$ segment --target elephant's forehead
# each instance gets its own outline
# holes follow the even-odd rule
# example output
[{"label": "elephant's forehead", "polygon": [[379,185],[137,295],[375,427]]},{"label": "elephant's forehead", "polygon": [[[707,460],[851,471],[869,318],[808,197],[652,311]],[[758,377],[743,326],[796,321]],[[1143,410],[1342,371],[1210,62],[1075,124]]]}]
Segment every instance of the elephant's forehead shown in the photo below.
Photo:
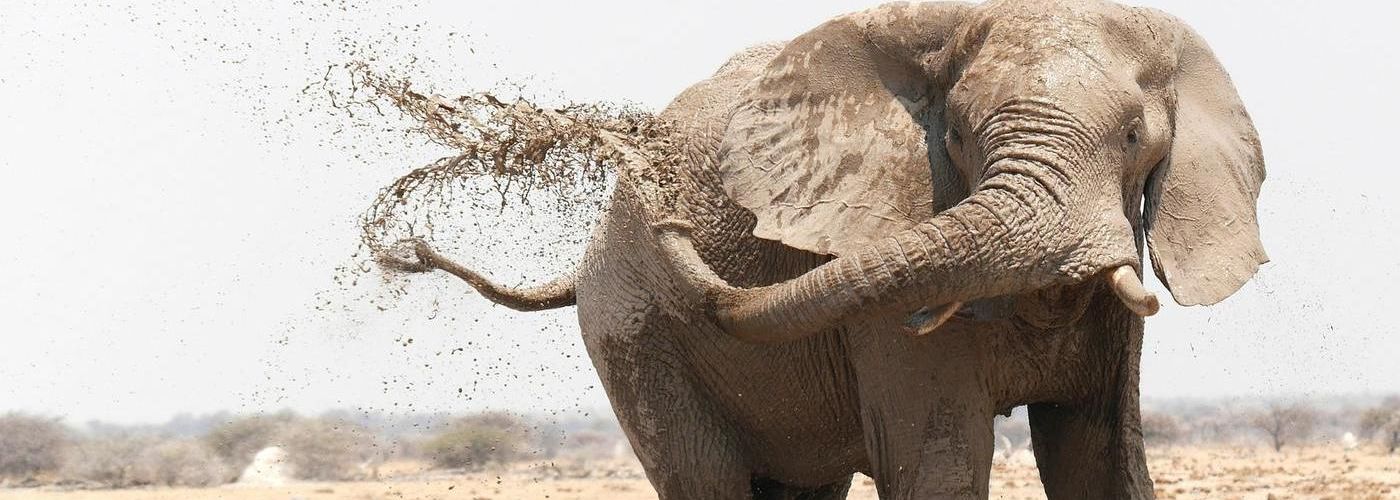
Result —
[{"label": "elephant's forehead", "polygon": [[[982,46],[972,59],[966,62],[957,84],[950,90],[949,103],[954,114],[963,117],[972,125],[979,123],[1003,103],[1016,98],[1035,98],[1078,116],[1111,119],[1141,95],[1137,81],[1143,65],[1140,57],[1119,49],[1120,42],[1111,41],[1102,29],[1083,20],[1065,20],[1047,15],[1018,19],[1028,25],[1010,23],[988,34]],[[1044,22],[1029,22],[1036,19]]]}]

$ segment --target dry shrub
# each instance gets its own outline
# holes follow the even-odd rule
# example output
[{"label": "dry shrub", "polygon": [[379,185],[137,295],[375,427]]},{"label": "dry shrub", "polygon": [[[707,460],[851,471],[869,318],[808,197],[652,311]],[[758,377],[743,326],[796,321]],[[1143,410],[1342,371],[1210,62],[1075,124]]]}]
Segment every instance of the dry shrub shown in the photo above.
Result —
[{"label": "dry shrub", "polygon": [[224,479],[231,481],[245,468],[249,465],[257,452],[271,445],[285,426],[296,418],[293,414],[284,412],[274,415],[260,415],[241,417],[224,422],[210,431],[202,439],[207,448],[228,465],[228,476]]},{"label": "dry shrub", "polygon": [[136,465],[146,449],[155,445],[155,439],[125,434],[92,437],[79,441],[68,450],[62,470],[63,478],[97,483],[107,487],[118,488],[140,484],[136,472]]},{"label": "dry shrub", "polygon": [[526,454],[526,444],[529,440],[529,433],[523,420],[509,414],[497,412],[489,412],[459,418],[448,424],[444,430],[429,440],[422,448],[435,467],[474,470],[480,470],[492,463],[505,463],[519,459]]},{"label": "dry shrub", "polygon": [[359,468],[371,460],[377,454],[377,443],[373,432],[361,425],[343,420],[328,418],[293,420],[281,427],[276,442],[287,451],[289,464],[297,478],[315,480],[342,480],[355,478],[361,475]]},{"label": "dry shrub", "polygon": [[68,439],[66,430],[57,419],[33,416],[17,413],[8,413],[0,417],[0,478],[28,479],[40,474],[54,471],[60,466]]},{"label": "dry shrub", "polygon": [[1179,442],[1186,434],[1186,428],[1178,417],[1165,413],[1144,411],[1141,416],[1141,425],[1144,441],[1150,445],[1170,445]]},{"label": "dry shrub", "polygon": [[166,486],[206,487],[224,483],[230,475],[231,468],[203,443],[191,440],[173,440],[156,444],[144,450],[139,456],[132,471],[134,482],[141,484],[149,484]]}]

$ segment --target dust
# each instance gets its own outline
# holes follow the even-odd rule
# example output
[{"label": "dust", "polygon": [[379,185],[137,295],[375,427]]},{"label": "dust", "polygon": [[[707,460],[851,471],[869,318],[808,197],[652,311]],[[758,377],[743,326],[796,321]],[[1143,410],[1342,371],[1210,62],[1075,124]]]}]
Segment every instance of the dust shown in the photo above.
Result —
[{"label": "dust", "polygon": [[[413,57],[382,57],[374,43],[356,50],[365,57],[321,67],[299,93],[301,101],[319,111],[316,118],[328,120],[324,140],[343,147],[386,179],[356,218],[359,240],[353,254],[335,269],[332,285],[315,294],[315,313],[281,334],[266,365],[269,372],[293,370],[298,351],[317,349],[326,338],[355,341],[392,334],[395,352],[406,361],[383,379],[383,411],[416,411],[433,395],[460,405],[509,391],[512,384],[530,384],[550,410],[585,411],[581,381],[571,392],[554,395],[538,380],[576,380],[581,373],[591,374],[586,359],[523,355],[542,348],[552,352],[583,352],[576,335],[542,335],[523,340],[516,332],[571,329],[560,319],[545,316],[543,322],[513,324],[509,330],[473,313],[459,297],[471,289],[444,273],[410,279],[407,271],[428,271],[415,249],[427,247],[506,286],[566,273],[575,265],[595,222],[604,216],[616,189],[637,192],[628,186],[645,186],[652,199],[670,199],[669,176],[679,160],[670,123],[637,106],[607,102],[585,103],[529,91],[529,85],[504,77],[491,81],[467,68],[455,75],[436,64],[424,69]],[[303,388],[324,375],[310,374],[296,380]],[[446,389],[434,383],[445,379],[456,383]],[[295,331],[325,332],[319,336],[297,335]]]}]

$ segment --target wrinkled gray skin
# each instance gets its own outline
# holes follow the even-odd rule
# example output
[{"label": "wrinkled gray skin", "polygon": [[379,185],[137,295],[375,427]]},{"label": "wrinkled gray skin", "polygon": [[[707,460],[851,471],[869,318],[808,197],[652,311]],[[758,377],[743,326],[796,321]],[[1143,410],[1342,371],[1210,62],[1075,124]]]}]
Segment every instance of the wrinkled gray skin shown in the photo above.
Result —
[{"label": "wrinkled gray skin", "polygon": [[[1264,174],[1257,135],[1227,75],[1199,37],[1175,19],[1156,11],[1093,1],[1021,1],[895,4],[836,18],[789,42],[750,49],[677,98],[663,113],[691,138],[682,165],[649,165],[639,154],[624,168],[615,197],[575,275],[541,287],[510,291],[424,248],[419,265],[457,273],[498,302],[523,310],[577,304],[582,334],[619,419],[661,498],[844,498],[853,471],[873,476],[882,499],[987,497],[995,414],[1029,404],[1036,459],[1049,497],[1066,499],[1152,497],[1139,420],[1138,386],[1143,319],[1157,307],[1139,283],[1144,236],[1156,271],[1182,305],[1211,304],[1231,295],[1266,259],[1259,241],[1254,206]],[[1120,282],[1101,279],[1118,269]]]}]

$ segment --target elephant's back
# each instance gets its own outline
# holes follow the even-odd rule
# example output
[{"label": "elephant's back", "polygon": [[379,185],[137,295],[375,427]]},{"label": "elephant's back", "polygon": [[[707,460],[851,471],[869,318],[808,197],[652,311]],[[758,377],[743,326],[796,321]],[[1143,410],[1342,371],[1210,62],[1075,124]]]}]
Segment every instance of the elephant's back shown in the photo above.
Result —
[{"label": "elephant's back", "polygon": [[716,135],[722,133],[728,122],[728,116],[741,91],[785,46],[785,42],[772,42],[747,48],[732,56],[709,78],[692,85],[677,95],[659,116],[688,129]]}]

